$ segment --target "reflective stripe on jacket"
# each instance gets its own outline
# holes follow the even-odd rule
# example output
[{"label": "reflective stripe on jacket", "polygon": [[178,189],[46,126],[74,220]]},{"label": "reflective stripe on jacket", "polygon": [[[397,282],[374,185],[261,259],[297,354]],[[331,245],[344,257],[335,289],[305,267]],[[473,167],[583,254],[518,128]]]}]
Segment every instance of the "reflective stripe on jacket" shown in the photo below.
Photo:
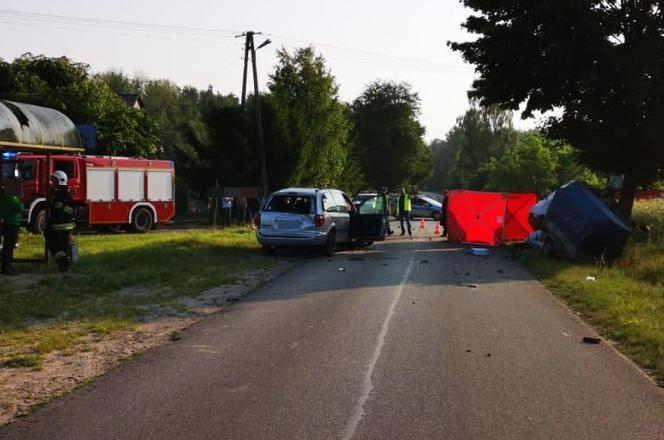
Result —
[{"label": "reflective stripe on jacket", "polygon": [[50,228],[54,231],[69,231],[73,230],[75,226],[74,223],[64,223],[60,224],[52,224]]},{"label": "reflective stripe on jacket", "polygon": [[75,218],[75,207],[73,199],[66,186],[58,186],[52,190],[49,202],[49,217],[47,220],[47,226],[52,230],[69,230],[73,229]]}]

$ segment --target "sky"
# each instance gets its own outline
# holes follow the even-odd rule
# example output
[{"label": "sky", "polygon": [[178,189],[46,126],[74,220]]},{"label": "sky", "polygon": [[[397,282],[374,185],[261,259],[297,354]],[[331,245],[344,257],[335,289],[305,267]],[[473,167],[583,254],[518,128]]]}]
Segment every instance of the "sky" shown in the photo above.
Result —
[{"label": "sky", "polygon": [[[421,99],[420,121],[426,129],[425,140],[442,139],[468,107],[467,94],[475,74],[472,66],[464,63],[460,56],[447,47],[446,41],[466,41],[472,38],[460,25],[470,13],[456,0],[330,0],[240,0],[190,0],[184,1],[160,0],[0,0],[0,58],[10,61],[26,52],[51,56],[67,56],[75,61],[89,64],[93,73],[112,69],[153,79],[168,79],[181,86],[188,85],[206,89],[210,84],[217,92],[241,94],[243,39],[234,36],[248,30],[264,32],[256,38],[256,46],[268,37],[273,42],[257,52],[259,88],[264,89],[277,61],[276,52],[279,48],[293,49],[310,45],[325,58],[328,67],[337,80],[340,100],[351,102],[360,95],[367,84],[378,79],[409,83]],[[522,121],[515,114],[515,125],[522,129],[534,127],[535,121]]]}]

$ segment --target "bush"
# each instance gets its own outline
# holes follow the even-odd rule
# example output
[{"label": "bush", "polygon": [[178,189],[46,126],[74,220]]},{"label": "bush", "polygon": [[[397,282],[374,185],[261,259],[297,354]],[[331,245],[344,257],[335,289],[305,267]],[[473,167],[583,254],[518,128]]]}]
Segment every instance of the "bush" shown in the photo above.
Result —
[{"label": "bush", "polygon": [[650,245],[664,246],[664,200],[658,199],[656,200],[639,201],[635,203],[632,219],[637,230],[643,230],[647,231],[647,240]]},{"label": "bush", "polygon": [[633,232],[631,242],[619,262],[619,267],[631,278],[654,285],[664,285],[664,200],[650,200],[648,201],[639,201],[634,205],[633,220]]}]

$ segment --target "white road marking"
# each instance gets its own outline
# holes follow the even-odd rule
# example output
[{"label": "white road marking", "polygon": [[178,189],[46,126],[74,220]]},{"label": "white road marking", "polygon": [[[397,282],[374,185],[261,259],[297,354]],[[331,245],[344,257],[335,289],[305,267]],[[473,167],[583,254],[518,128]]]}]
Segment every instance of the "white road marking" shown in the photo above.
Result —
[{"label": "white road marking", "polygon": [[196,350],[198,351],[196,352],[200,353],[213,354],[218,354],[218,351],[214,350],[200,348]]},{"label": "white road marking", "polygon": [[357,429],[365,413],[364,407],[374,386],[372,380],[373,373],[378,360],[380,358],[383,347],[385,343],[385,338],[389,330],[389,325],[394,313],[396,306],[400,299],[405,285],[412,271],[417,250],[412,255],[390,306],[385,320],[383,323],[382,328],[377,340],[377,344],[375,348],[365,376],[363,388],[350,420],[344,431],[342,438],[344,440],[351,440],[354,436]]}]

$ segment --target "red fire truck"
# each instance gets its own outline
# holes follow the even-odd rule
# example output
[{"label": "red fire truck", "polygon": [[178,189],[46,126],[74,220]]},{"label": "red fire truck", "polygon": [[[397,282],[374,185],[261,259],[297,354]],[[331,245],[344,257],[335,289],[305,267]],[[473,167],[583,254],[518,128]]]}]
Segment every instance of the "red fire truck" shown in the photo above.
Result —
[{"label": "red fire truck", "polygon": [[67,174],[70,191],[77,205],[77,218],[79,222],[95,227],[110,227],[125,226],[136,232],[144,232],[154,228],[158,224],[168,223],[175,216],[174,187],[174,165],[172,161],[139,159],[104,156],[91,156],[12,154],[4,153],[2,159],[2,177],[17,177],[21,180],[22,190],[22,200],[26,208],[24,217],[27,225],[33,232],[41,233],[45,227],[48,178],[54,171],[61,170]]}]

